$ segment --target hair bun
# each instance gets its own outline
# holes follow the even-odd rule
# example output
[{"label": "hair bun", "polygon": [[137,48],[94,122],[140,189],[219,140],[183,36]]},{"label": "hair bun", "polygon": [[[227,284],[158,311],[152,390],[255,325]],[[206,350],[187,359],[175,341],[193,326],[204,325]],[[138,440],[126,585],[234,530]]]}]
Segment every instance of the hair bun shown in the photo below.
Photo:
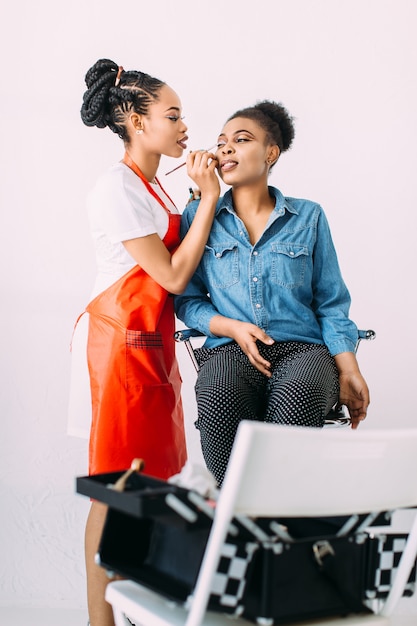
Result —
[{"label": "hair bun", "polygon": [[257,103],[254,108],[260,111],[278,125],[281,132],[282,142],[282,147],[281,151],[289,150],[295,135],[293,120],[286,108],[280,103],[275,102],[273,101],[265,100]]},{"label": "hair bun", "polygon": [[105,128],[108,124],[108,119],[107,102],[109,90],[114,87],[119,66],[114,62],[108,59],[100,59],[86,72],[85,81],[88,90],[84,93],[81,111],[81,117],[83,122],[88,126],[96,126],[100,128]]},{"label": "hair bun", "polygon": [[110,79],[111,76],[114,75],[114,82],[116,77],[118,69],[118,65],[114,62],[108,59],[99,59],[87,72],[85,78],[85,82],[88,89],[89,89],[102,78]]}]

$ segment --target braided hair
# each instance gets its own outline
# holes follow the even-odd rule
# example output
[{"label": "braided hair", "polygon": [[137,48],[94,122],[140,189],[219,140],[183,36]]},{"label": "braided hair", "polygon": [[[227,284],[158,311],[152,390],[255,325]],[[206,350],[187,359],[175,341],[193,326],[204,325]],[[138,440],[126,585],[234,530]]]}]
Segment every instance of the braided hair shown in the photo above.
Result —
[{"label": "braided hair", "polygon": [[127,145],[130,141],[126,124],[129,115],[133,112],[142,115],[147,115],[150,104],[158,100],[159,90],[166,84],[160,80],[140,71],[125,71],[110,59],[100,59],[88,70],[84,80],[88,88],[84,94],[81,110],[81,120],[88,126],[96,126],[100,128],[109,127],[111,131],[117,134]]},{"label": "braided hair", "polygon": [[283,105],[272,101],[265,100],[257,103],[256,105],[242,109],[230,116],[227,121],[240,117],[253,120],[259,124],[267,134],[267,141],[278,146],[281,153],[289,149],[294,138],[295,132],[293,123],[293,119]]}]

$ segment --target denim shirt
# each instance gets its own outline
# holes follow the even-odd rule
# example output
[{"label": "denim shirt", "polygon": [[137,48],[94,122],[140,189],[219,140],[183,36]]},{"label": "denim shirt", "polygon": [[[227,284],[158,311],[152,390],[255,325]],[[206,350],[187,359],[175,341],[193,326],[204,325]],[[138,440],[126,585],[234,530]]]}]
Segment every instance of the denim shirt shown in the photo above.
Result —
[{"label": "denim shirt", "polygon": [[[176,316],[188,326],[208,335],[204,347],[211,348],[233,341],[228,337],[216,337],[209,328],[211,318],[217,314],[257,325],[276,341],[295,341],[326,345],[333,356],[342,352],[354,352],[358,333],[356,325],[349,319],[350,295],[342,278],[328,223],[322,208],[312,201],[285,197],[275,187],[269,187],[270,196],[275,198],[275,205],[263,233],[255,245],[251,244],[245,225],[234,211],[231,189],[217,203],[214,221],[202,260],[183,294],[175,297]],[[182,216],[181,237],[185,236],[196,212],[199,200],[188,205]]]}]

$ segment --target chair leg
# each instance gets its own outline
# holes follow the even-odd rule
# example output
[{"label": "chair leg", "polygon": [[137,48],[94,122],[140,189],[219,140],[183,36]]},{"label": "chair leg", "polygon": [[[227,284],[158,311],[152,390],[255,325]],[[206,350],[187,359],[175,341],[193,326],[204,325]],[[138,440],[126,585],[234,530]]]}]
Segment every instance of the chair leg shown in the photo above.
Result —
[{"label": "chair leg", "polygon": [[113,612],[114,616],[115,626],[132,626],[133,623],[126,617],[122,610],[117,607],[113,606]]}]

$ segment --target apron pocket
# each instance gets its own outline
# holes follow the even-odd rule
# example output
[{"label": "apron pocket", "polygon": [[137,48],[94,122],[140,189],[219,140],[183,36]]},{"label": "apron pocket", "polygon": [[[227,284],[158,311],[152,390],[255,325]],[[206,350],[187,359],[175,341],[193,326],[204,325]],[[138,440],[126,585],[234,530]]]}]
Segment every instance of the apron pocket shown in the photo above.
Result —
[{"label": "apron pocket", "polygon": [[125,381],[128,388],[151,386],[168,383],[169,381],[163,346],[163,340],[161,332],[157,331],[153,332],[127,329],[125,346],[126,352],[126,362]]},{"label": "apron pocket", "polygon": [[126,347],[136,349],[141,349],[143,350],[159,348],[163,348],[162,334],[158,331],[152,332],[146,331],[142,331],[127,329],[126,332]]}]

